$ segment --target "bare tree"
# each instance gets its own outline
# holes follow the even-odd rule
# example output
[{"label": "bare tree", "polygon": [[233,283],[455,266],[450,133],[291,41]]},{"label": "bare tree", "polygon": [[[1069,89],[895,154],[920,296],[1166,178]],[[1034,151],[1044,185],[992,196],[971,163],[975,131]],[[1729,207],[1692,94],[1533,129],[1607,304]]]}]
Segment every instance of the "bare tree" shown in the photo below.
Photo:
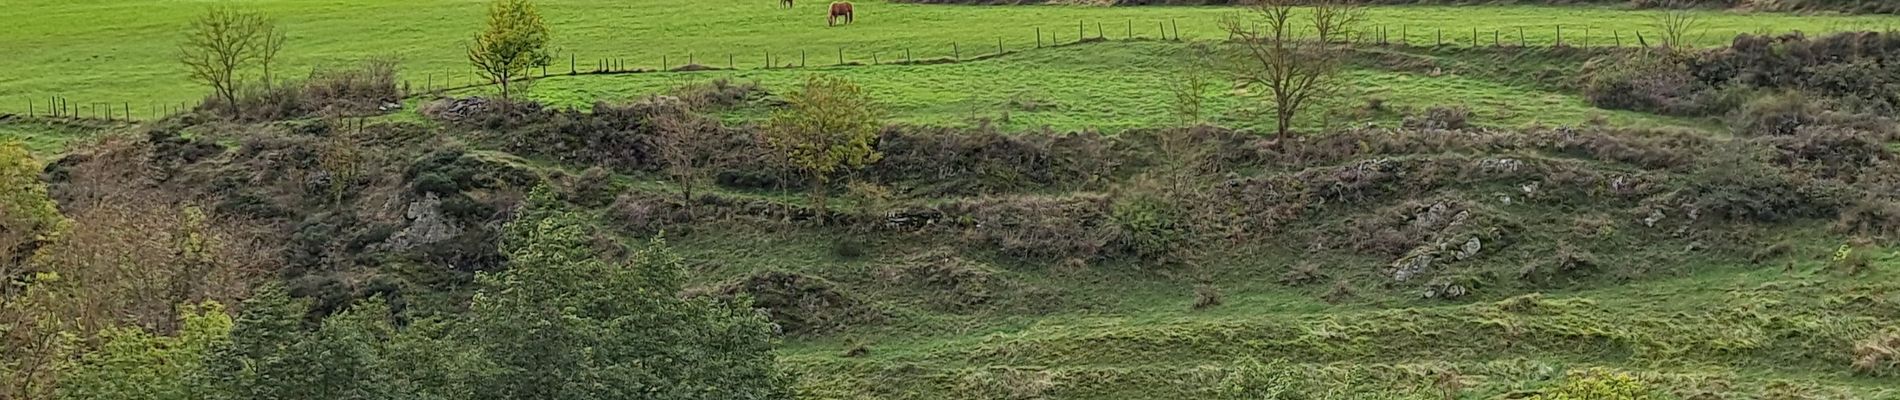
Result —
[{"label": "bare tree", "polygon": [[1190,44],[1187,55],[1183,55],[1182,66],[1168,82],[1168,89],[1173,98],[1171,109],[1180,127],[1189,127],[1203,123],[1205,105],[1210,92],[1214,89],[1215,79],[1209,71],[1208,48],[1205,43],[1196,43]]},{"label": "bare tree", "polygon": [[1661,31],[1661,44],[1664,48],[1671,49],[1685,48],[1689,45],[1686,41],[1689,34],[1700,29],[1700,20],[1694,13],[1677,3],[1669,3],[1670,9],[1665,10],[1659,15],[1654,23],[1657,30]]},{"label": "bare tree", "polygon": [[264,52],[267,32],[274,31],[269,20],[257,14],[236,11],[223,8],[213,8],[189,25],[185,42],[179,47],[179,59],[187,68],[192,79],[212,87],[216,95],[224,101],[233,115],[238,112],[237,97],[243,69],[252,63],[258,61]]},{"label": "bare tree", "polygon": [[1238,12],[1223,18],[1221,25],[1235,41],[1237,50],[1226,56],[1225,65],[1245,87],[1264,89],[1274,110],[1280,137],[1288,134],[1295,117],[1317,99],[1337,93],[1343,86],[1341,75],[1351,51],[1349,41],[1341,41],[1364,16],[1364,8],[1347,0],[1311,0],[1310,26],[1296,21],[1296,0],[1261,0],[1245,12]]},{"label": "bare tree", "polygon": [[272,68],[279,54],[287,40],[287,35],[283,30],[277,27],[275,23],[267,23],[262,26],[260,34],[261,45],[258,56],[261,69],[263,83],[268,89],[276,84]]},{"label": "bare tree", "polygon": [[693,214],[695,185],[704,180],[707,170],[713,162],[716,148],[720,143],[720,131],[717,123],[696,113],[688,107],[682,105],[676,108],[665,109],[653,116],[653,123],[657,130],[656,151],[664,166],[664,173],[681,189],[681,198],[687,208],[689,217]]}]

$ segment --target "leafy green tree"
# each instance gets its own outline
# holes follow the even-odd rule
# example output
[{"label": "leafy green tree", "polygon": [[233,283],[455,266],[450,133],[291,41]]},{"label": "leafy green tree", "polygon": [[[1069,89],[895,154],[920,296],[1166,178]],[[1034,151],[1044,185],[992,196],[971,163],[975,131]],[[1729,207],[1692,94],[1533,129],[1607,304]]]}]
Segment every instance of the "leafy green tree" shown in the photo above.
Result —
[{"label": "leafy green tree", "polygon": [[534,4],[528,0],[495,0],[489,5],[486,30],[476,35],[467,52],[468,59],[478,72],[491,82],[500,86],[503,99],[509,99],[511,95],[511,85],[527,84],[516,80],[533,68],[547,65],[552,57],[547,48],[550,37],[548,29]]},{"label": "leafy green tree", "polygon": [[292,300],[282,285],[272,283],[259,288],[245,301],[232,329],[229,340],[212,349],[204,362],[205,367],[201,373],[192,376],[192,386],[201,391],[197,397],[210,400],[292,399],[295,392],[308,383],[303,380],[298,361],[290,351],[307,333],[301,322],[308,306]]},{"label": "leafy green tree", "polygon": [[39,175],[41,166],[19,141],[0,139],[0,399],[40,399],[50,394],[52,374],[74,338],[61,326],[62,320],[71,318],[46,305],[56,301],[55,294],[43,286],[59,283],[61,277],[57,273],[28,269],[29,258],[68,227],[69,223],[58,211]]},{"label": "leafy green tree", "polygon": [[462,329],[487,362],[476,382],[481,382],[476,398],[520,400],[550,399],[771,399],[791,397],[771,352],[770,324],[751,310],[680,298],[682,264],[658,240],[625,265],[600,259],[591,239],[597,222],[563,209],[548,188],[535,188],[521,217],[507,226],[503,244],[511,264],[505,272],[480,277],[482,287],[471,304],[471,321]]},{"label": "leafy green tree", "polygon": [[[59,212],[55,204],[50,198],[45,183],[38,177],[42,167],[25,148],[23,144],[15,140],[0,141],[0,270],[1,276],[15,276],[17,269],[33,251],[67,225],[67,221]],[[0,296],[12,294],[17,288],[11,285],[0,285]]]},{"label": "leafy green tree", "polygon": [[201,305],[181,307],[180,329],[172,336],[155,335],[138,328],[109,328],[101,332],[98,338],[103,344],[99,348],[87,353],[72,367],[62,372],[58,393],[60,399],[111,400],[187,400],[195,398],[186,378],[199,371],[208,350],[225,342],[234,324],[220,303],[208,302]]},{"label": "leafy green tree", "polygon": [[821,216],[825,213],[828,185],[833,175],[843,170],[859,168],[880,160],[881,154],[872,147],[878,135],[876,113],[872,101],[857,85],[842,77],[815,75],[808,77],[802,88],[786,97],[787,107],[772,114],[764,138],[766,145],[782,155],[789,164],[807,173],[811,178],[814,201]]}]

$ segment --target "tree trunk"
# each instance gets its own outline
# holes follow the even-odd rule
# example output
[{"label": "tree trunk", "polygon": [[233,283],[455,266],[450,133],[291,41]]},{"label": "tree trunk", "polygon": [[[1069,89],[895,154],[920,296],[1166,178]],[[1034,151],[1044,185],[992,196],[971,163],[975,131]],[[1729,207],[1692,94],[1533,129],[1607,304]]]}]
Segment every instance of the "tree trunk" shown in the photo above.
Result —
[{"label": "tree trunk", "polygon": [[690,178],[682,177],[681,182],[683,200],[688,216],[688,220],[695,220],[695,212],[694,214],[695,205],[693,201],[692,188],[692,183],[690,182]]},{"label": "tree trunk", "polygon": [[826,181],[824,175],[820,173],[813,173],[813,194],[818,220],[821,225],[825,224],[828,215]]}]

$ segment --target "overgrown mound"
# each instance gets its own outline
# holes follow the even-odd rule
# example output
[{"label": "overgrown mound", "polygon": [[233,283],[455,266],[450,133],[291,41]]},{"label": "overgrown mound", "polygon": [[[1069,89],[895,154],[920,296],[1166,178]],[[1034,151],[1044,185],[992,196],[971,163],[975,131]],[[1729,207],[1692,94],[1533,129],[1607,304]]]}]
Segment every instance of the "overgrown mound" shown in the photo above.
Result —
[{"label": "overgrown mound", "polygon": [[1060,307],[1060,298],[1057,293],[1018,282],[1008,277],[1005,272],[993,266],[965,258],[948,248],[926,251],[906,257],[876,271],[876,278],[888,285],[909,289],[923,298],[926,305],[938,310],[960,312],[1007,307],[1014,307],[1031,310],[1046,310]]},{"label": "overgrown mound", "polygon": [[1737,133],[1756,136],[1791,135],[1802,129],[1855,130],[1891,135],[1895,133],[1893,116],[1900,107],[1900,39],[1892,33],[1848,32],[1813,39],[1797,33],[1778,36],[1739,35],[1729,47],[1701,52],[1648,50],[1598,58],[1585,67],[1584,94],[1599,107],[1695,116],[1728,116]]},{"label": "overgrown mound", "polygon": [[871,303],[861,299],[848,289],[823,278],[787,271],[765,271],[750,275],[709,290],[706,294],[729,300],[742,297],[750,299],[752,306],[764,310],[785,333],[798,335],[825,333],[857,325],[878,323],[886,319],[886,315]]}]

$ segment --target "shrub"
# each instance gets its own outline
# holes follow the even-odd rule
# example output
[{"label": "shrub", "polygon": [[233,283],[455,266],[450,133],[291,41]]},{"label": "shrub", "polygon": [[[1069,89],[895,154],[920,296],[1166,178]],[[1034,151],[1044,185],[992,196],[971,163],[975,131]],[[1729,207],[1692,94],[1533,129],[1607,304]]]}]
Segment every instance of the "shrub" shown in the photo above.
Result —
[{"label": "shrub", "polygon": [[1181,206],[1164,194],[1158,184],[1145,179],[1116,195],[1111,205],[1110,218],[1119,228],[1119,237],[1115,240],[1129,252],[1141,257],[1155,257],[1176,253],[1180,240],[1186,236],[1181,214]]},{"label": "shrub", "polygon": [[304,84],[302,89],[308,109],[319,114],[330,115],[359,115],[385,111],[393,105],[399,105],[404,93],[397,85],[398,65],[394,58],[385,57],[370,59],[350,68],[316,70]]},{"label": "shrub", "polygon": [[1469,109],[1461,105],[1453,106],[1433,106],[1429,108],[1421,115],[1407,115],[1401,124],[1407,129],[1436,129],[1455,130],[1468,128],[1468,120],[1471,114]]},{"label": "shrub", "polygon": [[1218,288],[1209,284],[1199,284],[1194,287],[1195,301],[1192,306],[1193,309],[1199,310],[1214,307],[1223,304],[1223,296]]},{"label": "shrub", "polygon": [[1845,233],[1889,237],[1900,235],[1900,203],[1888,200],[1863,200],[1841,212],[1834,226],[1834,230]]},{"label": "shrub", "polygon": [[791,272],[767,271],[751,275],[716,289],[712,294],[724,299],[735,299],[742,295],[752,298],[752,306],[764,310],[787,334],[824,333],[855,324],[879,322],[885,317],[870,304],[845,291],[844,287],[821,278]]},{"label": "shrub", "polygon": [[725,78],[718,78],[708,82],[685,85],[672,89],[669,93],[685,102],[685,104],[695,109],[722,109],[740,106],[752,101],[762,99],[770,95],[757,81],[750,81],[742,83],[735,83]]},{"label": "shrub", "polygon": [[1821,182],[1795,183],[1791,176],[1780,168],[1767,162],[1760,147],[1751,143],[1735,142],[1713,151],[1691,176],[1689,185],[1695,207],[1718,216],[1734,220],[1778,221],[1791,218],[1832,215],[1841,204],[1837,190]]},{"label": "shrub", "polygon": [[1005,255],[1030,259],[1059,260],[1068,259],[1091,260],[1101,257],[1110,242],[1118,236],[1108,218],[1108,200],[1099,196],[1076,196],[1072,197],[1019,197],[982,199],[941,205],[943,213],[968,231],[968,239],[980,247],[995,250]]},{"label": "shrub", "polygon": [[1704,89],[1686,65],[1674,56],[1664,53],[1640,52],[1624,56],[1599,58],[1594,60],[1586,67],[1588,71],[1583,83],[1584,96],[1594,105],[1603,108],[1655,112],[1669,114],[1686,114],[1693,110],[1685,100]]},{"label": "shrub", "polygon": [[[380,113],[398,106],[404,94],[397,85],[397,62],[388,58],[377,58],[346,68],[314,70],[304,82],[288,82],[249,88],[237,96],[237,119],[251,121],[271,121],[295,119],[315,115],[354,116]],[[222,108],[223,100],[210,96],[201,107]]]},{"label": "shrub", "polygon": [[1751,101],[1730,116],[1730,126],[1738,135],[1749,136],[1767,136],[1794,135],[1801,127],[1817,123],[1821,109],[1804,94],[1794,91],[1788,91],[1778,95],[1763,96]]}]

